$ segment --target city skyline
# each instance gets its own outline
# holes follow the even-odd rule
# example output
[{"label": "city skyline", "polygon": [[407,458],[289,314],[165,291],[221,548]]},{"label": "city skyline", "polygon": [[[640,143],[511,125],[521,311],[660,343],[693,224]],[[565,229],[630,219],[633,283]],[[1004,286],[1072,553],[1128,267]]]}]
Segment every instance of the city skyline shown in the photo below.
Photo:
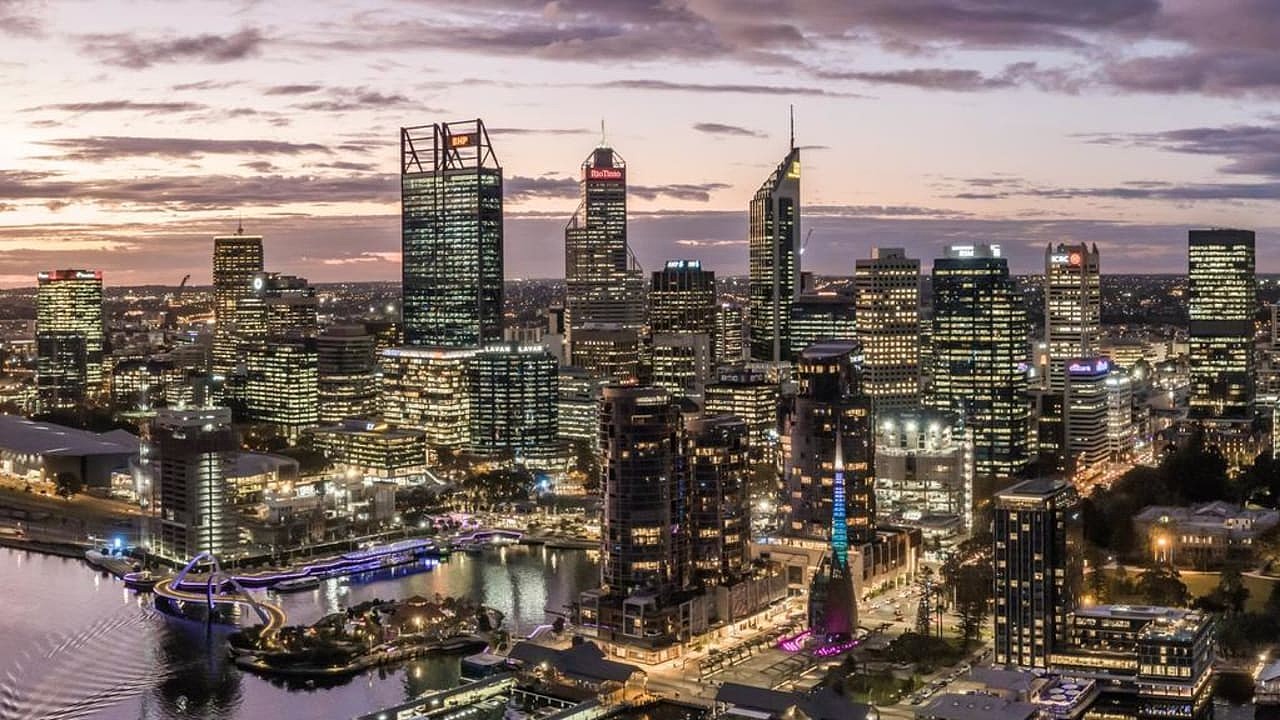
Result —
[{"label": "city skyline", "polygon": [[1273,12],[1256,0],[1234,0],[1211,9],[1180,0],[1074,4],[872,0],[840,7],[796,1],[780,9],[702,0],[685,4],[485,2],[296,10],[292,5],[137,3],[122,8],[16,1],[0,3],[0,82],[15,109],[0,163],[0,287],[30,286],[37,271],[73,267],[101,268],[107,285],[209,281],[204,258],[214,235],[229,235],[242,216],[248,233],[263,235],[267,265],[317,282],[396,279],[400,273],[395,151],[398,127],[483,117],[489,124],[506,175],[506,277],[561,277],[560,234],[578,199],[575,167],[603,135],[630,162],[630,240],[646,272],[668,259],[696,259],[725,277],[746,273],[747,205],[755,188],[787,146],[787,106],[795,104],[797,144],[805,151],[804,227],[815,231],[804,264],[847,275],[872,246],[900,246],[927,262],[955,242],[1000,242],[1015,273],[1033,272],[1045,243],[1097,243],[1110,272],[1186,272],[1186,229],[1217,226],[1257,228],[1259,272],[1279,271],[1276,94],[1280,88]]}]

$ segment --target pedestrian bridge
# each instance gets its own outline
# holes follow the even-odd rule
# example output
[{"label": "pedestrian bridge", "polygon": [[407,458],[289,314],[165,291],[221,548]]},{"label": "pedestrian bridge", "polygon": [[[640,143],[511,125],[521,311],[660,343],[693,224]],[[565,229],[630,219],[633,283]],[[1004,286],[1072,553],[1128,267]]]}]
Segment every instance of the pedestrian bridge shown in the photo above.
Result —
[{"label": "pedestrian bridge", "polygon": [[[273,644],[280,629],[286,624],[287,615],[280,607],[270,603],[257,600],[241,585],[235,577],[225,572],[215,556],[207,552],[202,552],[190,561],[176,576],[158,582],[153,589],[156,599],[178,604],[193,603],[203,605],[211,618],[217,606],[244,608],[254,611],[263,627],[260,638],[263,644]],[[200,580],[186,580],[190,571],[201,562],[208,562],[212,566],[210,572]],[[189,589],[194,585],[202,592]],[[163,610],[163,605],[157,601],[157,607]]]}]

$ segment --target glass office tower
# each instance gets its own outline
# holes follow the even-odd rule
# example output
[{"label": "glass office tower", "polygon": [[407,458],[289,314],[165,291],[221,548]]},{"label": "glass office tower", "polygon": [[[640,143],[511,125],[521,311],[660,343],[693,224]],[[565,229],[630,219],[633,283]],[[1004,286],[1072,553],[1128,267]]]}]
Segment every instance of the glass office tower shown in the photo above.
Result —
[{"label": "glass office tower", "polygon": [[401,129],[402,270],[404,339],[407,345],[443,347],[473,347],[502,340],[503,300],[503,175],[483,123],[479,119]]}]

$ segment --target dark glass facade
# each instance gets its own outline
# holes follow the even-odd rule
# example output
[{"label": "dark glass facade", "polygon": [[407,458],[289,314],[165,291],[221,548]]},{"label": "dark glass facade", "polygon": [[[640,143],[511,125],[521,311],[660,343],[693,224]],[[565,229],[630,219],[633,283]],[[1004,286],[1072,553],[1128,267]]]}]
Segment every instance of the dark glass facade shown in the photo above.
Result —
[{"label": "dark glass facade", "polygon": [[799,149],[793,146],[787,155],[756,193],[749,206],[749,269],[750,359],[761,361],[786,361],[791,357],[790,327],[792,302],[799,289],[800,265],[800,162]]},{"label": "dark glass facade", "polygon": [[443,347],[473,347],[502,340],[503,300],[503,175],[481,120],[475,120],[401,129],[401,158],[403,329],[406,345]]},{"label": "dark glass facade", "polygon": [[1058,479],[1038,478],[1020,482],[995,496],[993,528],[993,557],[995,580],[995,664],[1032,668],[1047,668],[1053,648],[1062,646],[1067,639],[1068,615],[1076,608],[1080,583],[1080,514],[1077,494],[1071,486]]},{"label": "dark glass facade", "polygon": [[1009,274],[1008,267],[997,246],[950,246],[946,257],[935,260],[933,270],[932,405],[962,417],[973,438],[975,504],[980,505],[989,501],[993,490],[1008,484],[1028,462],[1030,411],[1028,396],[1028,323],[1023,297]]}]

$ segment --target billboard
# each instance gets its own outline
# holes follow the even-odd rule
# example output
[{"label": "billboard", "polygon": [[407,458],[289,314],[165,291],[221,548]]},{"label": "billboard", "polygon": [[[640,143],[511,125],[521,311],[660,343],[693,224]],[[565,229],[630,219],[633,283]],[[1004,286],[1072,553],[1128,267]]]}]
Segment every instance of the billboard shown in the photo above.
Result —
[{"label": "billboard", "polygon": [[588,181],[625,181],[625,169],[612,167],[587,167],[585,170],[585,179]]}]

